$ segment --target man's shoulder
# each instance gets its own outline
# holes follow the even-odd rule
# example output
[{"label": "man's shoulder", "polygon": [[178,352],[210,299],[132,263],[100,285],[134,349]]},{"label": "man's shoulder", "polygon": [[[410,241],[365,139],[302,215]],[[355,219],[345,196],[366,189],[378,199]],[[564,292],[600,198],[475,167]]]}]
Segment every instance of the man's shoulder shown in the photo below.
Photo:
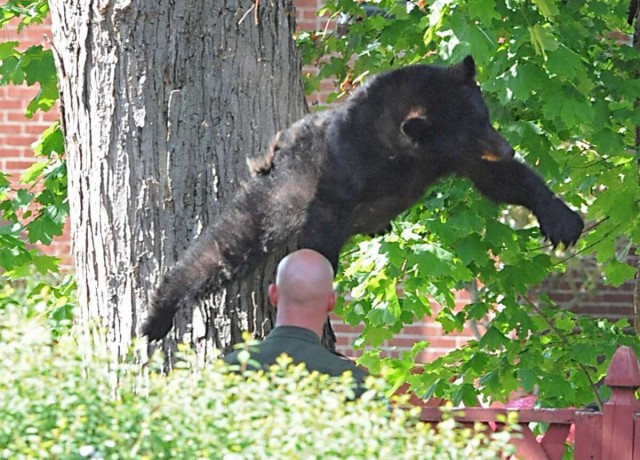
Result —
[{"label": "man's shoulder", "polygon": [[[264,367],[274,363],[280,355],[284,353],[290,356],[295,363],[303,362],[310,371],[316,371],[333,376],[339,376],[348,370],[352,373],[355,380],[362,382],[368,374],[365,370],[357,366],[354,361],[343,355],[329,351],[320,342],[319,337],[312,331],[296,327],[282,326],[275,329],[263,340],[250,350],[252,360],[257,361]],[[224,357],[224,361],[229,364],[238,364],[238,351],[234,351]]]},{"label": "man's shoulder", "polygon": [[[244,347],[243,349],[237,349],[227,354],[223,357],[224,362],[228,364],[239,364],[238,355],[243,351],[245,351]],[[248,350],[250,354],[252,360],[256,360],[260,361],[260,353],[261,343],[253,346]]]},{"label": "man's shoulder", "polygon": [[224,362],[228,364],[238,364],[238,356],[239,350],[235,350],[227,354],[223,357]]},{"label": "man's shoulder", "polygon": [[365,370],[358,366],[356,364],[352,359],[340,354],[332,352],[321,346],[323,352],[318,354],[318,364],[323,364],[329,370],[328,374],[333,375],[342,375],[345,371],[350,371],[356,380],[363,380],[368,374]]}]

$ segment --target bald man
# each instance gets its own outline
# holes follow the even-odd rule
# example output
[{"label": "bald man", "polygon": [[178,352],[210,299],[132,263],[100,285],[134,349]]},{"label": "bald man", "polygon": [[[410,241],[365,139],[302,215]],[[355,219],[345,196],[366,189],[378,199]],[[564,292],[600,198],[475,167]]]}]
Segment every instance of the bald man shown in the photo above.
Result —
[{"label": "bald man", "polygon": [[[304,362],[309,370],[335,376],[341,375],[346,371],[351,371],[356,381],[361,384],[368,374],[346,358],[332,353],[322,346],[320,340],[329,312],[333,310],[336,300],[336,294],[333,288],[334,273],[330,262],[318,252],[308,249],[301,249],[286,256],[278,265],[275,284],[270,284],[268,293],[270,301],[276,308],[276,326],[258,346],[256,351],[251,353],[251,358],[259,362],[265,368],[274,363],[283,352],[292,357],[295,363]],[[238,364],[236,350],[223,359],[230,364]],[[361,393],[361,387],[356,393]]]}]

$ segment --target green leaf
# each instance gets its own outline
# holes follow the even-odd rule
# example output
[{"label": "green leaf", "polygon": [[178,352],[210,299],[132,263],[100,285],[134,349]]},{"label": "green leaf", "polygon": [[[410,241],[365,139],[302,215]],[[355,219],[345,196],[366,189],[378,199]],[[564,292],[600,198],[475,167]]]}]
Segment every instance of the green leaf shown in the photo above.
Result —
[{"label": "green leaf", "polygon": [[381,365],[380,352],[376,350],[364,350],[362,356],[358,359],[358,363],[368,369],[370,373],[374,375],[379,374],[381,369]]},{"label": "green leaf", "polygon": [[456,243],[456,252],[466,266],[467,265],[474,261],[485,261],[488,257],[487,248],[481,238],[478,234],[471,234]]},{"label": "green leaf", "polygon": [[38,254],[33,254],[32,259],[32,263],[36,268],[40,274],[57,273],[59,272],[60,259],[53,256]]},{"label": "green leaf", "polygon": [[46,245],[50,245],[54,236],[58,236],[62,234],[62,230],[60,225],[52,219],[52,217],[46,213],[44,213],[31,221],[26,226],[28,233],[29,242],[34,243],[39,241]]},{"label": "green leaf", "polygon": [[530,391],[534,390],[538,382],[540,373],[540,369],[522,368],[518,370],[518,377],[524,390],[526,391]]},{"label": "green leaf", "polygon": [[478,343],[481,348],[485,348],[489,350],[496,350],[508,344],[510,340],[496,328],[491,325]]},{"label": "green leaf", "polygon": [[432,312],[431,307],[429,300],[424,298],[419,295],[407,295],[402,302],[402,310],[411,312],[416,319],[420,320],[426,316],[430,316]]},{"label": "green leaf", "polygon": [[29,192],[25,189],[19,189],[16,194],[16,196],[14,199],[14,209],[23,208],[29,206],[33,200],[34,196],[33,194]]},{"label": "green leaf", "polygon": [[533,2],[538,8],[541,13],[545,18],[549,19],[559,14],[558,8],[554,0],[533,0]]},{"label": "green leaf", "polygon": [[477,393],[473,385],[465,383],[457,387],[453,394],[453,402],[456,406],[462,403],[468,406],[472,406],[478,402]]},{"label": "green leaf", "polygon": [[627,186],[628,183],[618,184],[611,182],[606,190],[598,195],[592,206],[594,217],[607,217],[615,221],[624,222],[629,222],[629,217],[637,215],[639,211],[638,196],[639,192],[636,188]]},{"label": "green leaf", "polygon": [[528,100],[532,93],[546,80],[546,76],[542,70],[537,66],[526,62],[521,64],[515,65],[510,68],[507,76],[505,76],[505,83],[510,90],[517,99],[524,101]]},{"label": "green leaf", "polygon": [[586,124],[590,124],[594,114],[594,110],[589,100],[581,96],[571,87],[561,84],[557,84],[544,89],[545,101],[542,109],[545,117],[553,120],[558,123],[560,127],[565,128]]},{"label": "green leaf", "polygon": [[438,276],[447,273],[451,267],[450,263],[446,263],[447,260],[451,261],[452,255],[448,254],[443,251],[438,251],[434,246],[428,245],[416,245],[415,248],[417,251],[409,257],[408,262],[412,265],[416,265],[421,274],[428,276]]},{"label": "green leaf", "polygon": [[43,170],[46,168],[48,163],[45,160],[40,162],[35,162],[22,173],[20,181],[21,183],[26,184],[33,183],[41,175]]},{"label": "green leaf", "polygon": [[542,55],[546,60],[546,55],[547,51],[554,51],[558,48],[559,44],[548,24],[543,25],[535,24],[534,26],[528,27],[531,42],[537,55]]},{"label": "green leaf", "polygon": [[8,177],[9,177],[9,174],[6,174],[1,171],[0,172],[0,190],[4,188],[8,188],[10,184]]},{"label": "green leaf", "polygon": [[479,320],[483,318],[492,308],[491,304],[484,302],[473,302],[465,307],[466,309],[468,319],[474,319]]},{"label": "green leaf", "polygon": [[575,88],[584,96],[590,96],[594,87],[594,83],[592,78],[587,71],[586,66],[581,57],[575,52],[564,46],[560,46],[557,50],[548,52],[546,66],[549,72],[556,75],[560,79],[573,82]]},{"label": "green leaf", "polygon": [[617,287],[621,285],[625,282],[634,278],[637,272],[637,268],[613,259],[604,268],[605,281],[612,286]]},{"label": "green leaf", "polygon": [[492,220],[487,222],[486,227],[486,236],[489,247],[495,251],[503,247],[511,248],[513,250],[517,250],[514,244],[515,236],[515,232],[511,227],[496,220]]},{"label": "green leaf", "polygon": [[575,326],[575,321],[571,318],[567,316],[563,316],[555,320],[555,327],[561,331],[565,332],[569,332],[572,331]]},{"label": "green leaf", "polygon": [[18,34],[22,31],[24,27],[34,24],[41,24],[47,16],[49,11],[47,0],[5,0],[4,4],[0,6],[0,29],[4,27],[8,22],[18,20],[17,27]]},{"label": "green leaf", "polygon": [[502,18],[496,9],[496,0],[470,0],[466,2],[470,18],[478,18],[482,24],[490,24],[492,20],[499,20]]},{"label": "green leaf", "polygon": [[448,333],[457,330],[461,330],[464,326],[465,318],[465,314],[462,312],[455,313],[455,312],[448,308],[443,308],[438,315],[436,319],[442,326],[444,331]]},{"label": "green leaf", "polygon": [[394,334],[385,327],[377,326],[366,325],[363,330],[363,334],[374,347],[382,345],[384,341],[390,339]]},{"label": "green leaf", "polygon": [[29,47],[22,55],[23,66],[22,67],[25,73],[26,79],[28,85],[33,85],[37,83],[47,82],[51,80],[55,80],[55,64],[52,52],[51,50],[45,50],[41,45]]},{"label": "green leaf", "polygon": [[463,369],[470,369],[479,374],[483,372],[486,368],[490,360],[489,356],[486,352],[479,351],[471,356],[463,365]]},{"label": "green leaf", "polygon": [[474,55],[478,62],[485,62],[489,61],[495,49],[496,45],[494,38],[490,36],[489,32],[478,25],[468,25],[463,38],[470,44],[469,52]]},{"label": "green leaf", "polygon": [[0,61],[4,60],[10,57],[15,55],[19,42],[15,41],[9,41],[5,42],[0,42]]},{"label": "green leaf", "polygon": [[15,56],[10,56],[2,60],[0,66],[0,84],[4,85],[11,84],[19,85],[23,83],[25,79],[25,75],[21,65],[20,59]]},{"label": "green leaf", "polygon": [[30,102],[27,107],[26,114],[27,118],[32,118],[34,114],[37,110],[48,111],[54,106],[59,97],[56,81],[50,81],[48,82],[43,82],[39,91],[36,95]]},{"label": "green leaf", "polygon": [[587,343],[578,342],[571,345],[570,350],[572,358],[578,362],[583,363],[588,363],[596,361],[598,357],[602,352],[601,350],[596,350],[594,347]]}]

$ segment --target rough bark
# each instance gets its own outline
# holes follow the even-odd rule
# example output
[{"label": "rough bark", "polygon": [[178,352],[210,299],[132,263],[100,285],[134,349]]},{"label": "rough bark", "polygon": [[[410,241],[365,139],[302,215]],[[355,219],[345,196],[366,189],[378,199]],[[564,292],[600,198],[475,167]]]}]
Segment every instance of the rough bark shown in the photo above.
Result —
[{"label": "rough bark", "polygon": [[[246,158],[263,151],[273,133],[305,114],[305,104],[300,78],[300,62],[292,41],[294,18],[291,0],[276,0],[266,3],[231,0],[136,1],[132,0],[50,0],[68,158],[72,237],[82,319],[100,319],[113,352],[124,355],[142,319],[154,287],[192,240],[224,208],[247,175]],[[214,347],[225,350],[247,329],[262,337],[270,329],[272,317],[264,289],[282,252],[274,256],[244,283],[238,283],[192,310],[179,312],[174,330],[163,346],[171,356],[177,342],[189,342],[205,357]]]}]

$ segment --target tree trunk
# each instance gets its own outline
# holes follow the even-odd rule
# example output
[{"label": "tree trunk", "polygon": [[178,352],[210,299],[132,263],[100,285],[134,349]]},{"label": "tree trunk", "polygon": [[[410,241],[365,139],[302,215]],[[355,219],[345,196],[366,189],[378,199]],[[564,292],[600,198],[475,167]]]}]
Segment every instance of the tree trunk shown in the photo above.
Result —
[{"label": "tree trunk", "polygon": [[[245,158],[261,153],[274,133],[304,115],[306,106],[300,78],[301,64],[293,43],[294,11],[291,0],[274,0],[262,3],[234,0],[135,1],[131,0],[49,0],[67,145],[73,252],[75,258],[81,320],[100,320],[113,354],[125,355],[161,278],[205,226],[220,213],[248,174]],[[262,337],[271,327],[273,314],[265,297],[266,284],[271,278],[281,253],[275,255],[245,282],[235,284],[190,311],[179,311],[174,329],[162,345],[171,357],[178,342],[190,343],[203,358],[214,348],[225,350],[240,338],[240,331],[247,329]]]}]

